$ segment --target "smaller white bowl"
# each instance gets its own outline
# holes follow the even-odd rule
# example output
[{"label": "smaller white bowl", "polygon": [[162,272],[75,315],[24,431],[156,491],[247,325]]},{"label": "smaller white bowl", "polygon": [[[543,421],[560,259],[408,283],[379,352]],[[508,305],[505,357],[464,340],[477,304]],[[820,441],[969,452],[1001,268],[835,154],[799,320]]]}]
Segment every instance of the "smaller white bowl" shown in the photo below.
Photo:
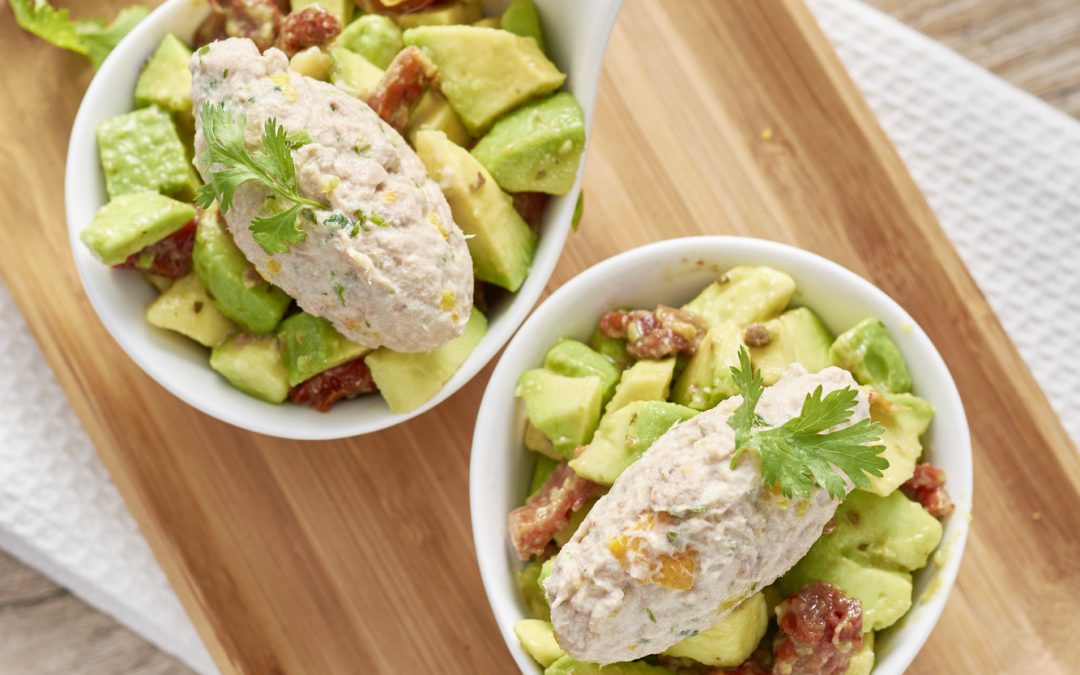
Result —
[{"label": "smaller white bowl", "polygon": [[[114,271],[97,261],[77,237],[106,200],[104,180],[98,158],[95,131],[100,121],[132,110],[134,86],[143,64],[168,32],[188,40],[209,10],[207,3],[190,0],[167,0],[120,42],[97,72],[82,101],[70,137],[65,180],[66,211],[71,249],[83,286],[98,317],[127,354],[153,379],[182,400],[205,413],[239,427],[277,437],[314,440],[355,436],[394,426],[441,403],[475,376],[508,340],[541,295],[557,263],[570,230],[573,211],[580,190],[582,169],[570,193],[552,200],[544,215],[539,246],[527,280],[515,295],[491,308],[488,332],[462,366],[432,399],[410,413],[392,413],[382,398],[375,395],[337,404],[328,414],[291,404],[277,406],[257,400],[235,389],[209,367],[207,350],[178,335],[149,325],[143,316],[155,293],[138,274]],[[567,88],[578,98],[586,113],[586,128],[590,128],[604,51],[622,0],[536,0],[544,21],[546,43],[554,61],[567,73]],[[485,0],[487,12],[498,13],[508,0]]]},{"label": "smaller white bowl", "polygon": [[677,306],[689,300],[722,272],[737,264],[766,264],[790,274],[798,284],[795,302],[813,308],[836,335],[867,316],[883,320],[909,365],[917,394],[933,403],[937,414],[926,435],[926,460],[945,469],[956,511],[946,519],[943,542],[927,567],[916,573],[913,608],[902,620],[877,636],[875,675],[900,675],[919,651],[939,617],[956,576],[968,530],[972,495],[972,468],[969,431],[961,400],[947,367],[928,337],[893,299],[856,274],[820,256],[787,245],[758,239],[719,236],[676,239],[643,246],[599,263],[568,282],[540,305],[507,347],[486,388],[474,432],[470,472],[470,511],[475,547],[483,583],[502,636],[523,673],[534,674],[542,670],[520,647],[512,629],[515,622],[528,616],[514,577],[520,567],[507,536],[507,514],[523,501],[532,461],[521,440],[526,413],[514,394],[519,374],[542,363],[547,349],[563,336],[587,340],[601,314],[616,306],[654,307],[660,303]]}]

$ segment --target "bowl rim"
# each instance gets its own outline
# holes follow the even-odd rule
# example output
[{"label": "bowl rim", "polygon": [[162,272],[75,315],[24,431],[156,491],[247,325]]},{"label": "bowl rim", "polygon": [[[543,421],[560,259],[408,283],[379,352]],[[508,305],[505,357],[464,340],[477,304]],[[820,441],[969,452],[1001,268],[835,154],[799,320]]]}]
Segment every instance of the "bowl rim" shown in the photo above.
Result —
[{"label": "bowl rim", "polygon": [[723,250],[726,257],[742,257],[784,269],[783,259],[794,265],[809,265],[870,297],[879,306],[904,322],[906,337],[915,339],[915,347],[929,362],[929,369],[939,374],[942,397],[938,399],[959,413],[948,421],[962,442],[947,451],[957,455],[968,471],[955,492],[950,491],[956,505],[935,552],[947,552],[942,563],[938,563],[933,584],[912,598],[912,606],[896,625],[901,626],[921,604],[920,622],[912,628],[890,662],[891,671],[879,671],[877,662],[873,672],[902,673],[920,651],[938,621],[954,585],[968,537],[973,491],[973,470],[970,429],[956,383],[943,358],[923,330],[897,301],[866,279],[835,261],[795,246],[763,238],[719,235],[707,235],[674,238],[642,245],[599,262],[576,275],[544,300],[534,311],[507,346],[487,384],[476,419],[471,452],[469,479],[470,519],[477,562],[488,603],[505,644],[523,675],[539,672],[537,664],[522,650],[512,629],[513,623],[523,617],[496,578],[507,561],[503,551],[509,544],[494,548],[484,542],[482,515],[484,489],[490,489],[492,475],[485,468],[495,453],[508,451],[495,439],[487,439],[483,429],[488,421],[513,411],[517,404],[510,392],[523,362],[539,363],[543,354],[527,354],[525,335],[563,314],[563,306],[604,282],[619,278],[620,272],[645,259],[660,265],[688,256],[697,258]]},{"label": "bowl rim", "polygon": [[[335,419],[335,424],[299,423],[289,415],[274,414],[281,407],[252,399],[257,405],[254,413],[230,402],[240,400],[226,393],[227,405],[213,405],[204,400],[205,384],[186,382],[154,359],[155,349],[142,336],[125,331],[112,303],[91,277],[93,266],[102,264],[81,254],[80,231],[88,221],[87,216],[107,201],[103,194],[91,198],[76,186],[87,179],[79,174],[88,153],[96,153],[95,130],[97,113],[107,98],[119,71],[133,59],[141,63],[150,53],[137,46],[151,35],[164,35],[190,11],[209,11],[208,4],[193,10],[192,0],[166,0],[122,39],[95,74],[82,99],[70,133],[64,177],[65,207],[69,244],[82,287],[99,320],[119,346],[149,377],[182,401],[208,415],[242,429],[286,439],[321,440],[354,437],[395,426],[436,407],[474,378],[508,342],[542,295],[560,259],[570,232],[574,204],[581,192],[585,161],[592,134],[588,132],[575,183],[569,192],[550,205],[543,222],[540,247],[524,284],[489,322],[486,333],[461,366],[430,400],[410,411],[396,414],[384,406],[369,415],[357,415],[354,421],[337,422],[350,413],[351,405],[340,406],[312,420]],[[586,127],[590,130],[604,50],[622,0],[610,0],[600,11],[604,21],[589,34],[600,38],[595,63],[583,58],[572,89],[586,111]],[[236,396],[251,397],[236,390]]]}]

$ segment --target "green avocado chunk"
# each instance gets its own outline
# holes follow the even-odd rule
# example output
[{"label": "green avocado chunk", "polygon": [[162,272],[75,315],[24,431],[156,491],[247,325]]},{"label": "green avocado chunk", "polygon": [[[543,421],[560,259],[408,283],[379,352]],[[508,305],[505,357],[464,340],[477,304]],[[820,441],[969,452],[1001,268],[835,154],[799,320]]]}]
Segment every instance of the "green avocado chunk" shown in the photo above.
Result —
[{"label": "green avocado chunk", "polygon": [[341,47],[332,47],[329,51],[331,58],[330,82],[337,87],[352,96],[365,99],[372,94],[384,75],[384,71],[370,62],[363,56],[357,53]]},{"label": "green avocado chunk", "polygon": [[820,538],[801,561],[780,579],[781,590],[786,596],[817,580],[827,581],[860,600],[863,610],[863,631],[880,630],[893,624],[910,609],[912,598],[912,571],[923,567],[942,538],[942,525],[920,505],[908,499],[898,490],[886,497],[854,490],[838,508],[834,517],[836,529]]},{"label": "green avocado chunk", "polygon": [[549,621],[533,619],[523,619],[515,623],[513,630],[525,652],[542,666],[546,668],[565,653],[556,640],[552,626]]},{"label": "green avocado chunk", "polygon": [[211,349],[210,366],[238,389],[261,400],[273,403],[282,403],[287,397],[290,389],[287,372],[277,340],[274,336],[254,336],[247,333],[236,333]]},{"label": "green avocado chunk", "polygon": [[290,0],[291,11],[296,12],[312,5],[319,5],[334,14],[340,19],[342,24],[346,23],[351,19],[355,4],[354,0]]},{"label": "green avocado chunk", "polygon": [[449,26],[459,24],[472,24],[484,18],[481,0],[457,0],[453,2],[438,5],[432,8],[419,11],[405,13],[396,17],[398,25],[405,29],[423,26]]},{"label": "green avocado chunk", "polygon": [[875,661],[874,642],[874,632],[868,632],[863,635],[863,639],[860,648],[855,655],[850,658],[848,668],[843,675],[871,675]]},{"label": "green avocado chunk", "polygon": [[676,675],[676,671],[660,666],[654,666],[642,661],[609,664],[602,666],[596,664],[577,661],[568,655],[563,655],[545,669],[544,675]]},{"label": "green avocado chunk", "polygon": [[799,363],[813,374],[831,365],[829,357],[829,348],[833,341],[833,336],[818,316],[810,308],[800,307],[785,312],[778,317],[761,324],[770,337],[768,344],[758,347],[748,347],[752,364],[761,372],[764,385],[769,386],[776,383],[792,363]]},{"label": "green avocado chunk", "polygon": [[920,438],[931,422],[935,413],[933,406],[927,401],[914,395],[905,393],[884,393],[880,402],[872,399],[870,411],[872,420],[881,424],[885,428],[879,443],[886,448],[882,456],[889,461],[889,465],[882,473],[881,477],[870,476],[871,486],[868,491],[883,496],[889,495],[913,475],[915,466],[922,453]]},{"label": "green avocado chunk", "polygon": [[537,492],[543,485],[551,474],[560,460],[556,459],[544,454],[537,454],[535,458],[535,462],[530,482],[528,495],[530,496]]},{"label": "green avocado chunk", "polygon": [[789,275],[766,266],[738,266],[729,270],[682,308],[696,315],[710,327],[714,328],[726,322],[732,322],[741,327],[754,322],[763,322],[780,314],[790,301],[795,289],[795,282]]},{"label": "green avocado chunk", "polygon": [[514,291],[519,289],[528,274],[539,238],[513,207],[512,199],[502,191],[488,172],[468,151],[450,141],[444,133],[432,129],[415,133],[415,150],[427,169],[428,175],[439,184],[450,206],[454,220],[469,238],[467,244],[472,258],[477,279]]},{"label": "green avocado chunk", "polygon": [[151,106],[105,120],[98,125],[97,132],[99,155],[106,181],[106,189],[110,198],[139,191],[156,191],[182,201],[190,201],[194,196],[198,181],[193,167],[189,162],[172,118],[158,106]]},{"label": "green avocado chunk", "polygon": [[619,370],[609,361],[583,343],[572,339],[561,339],[545,355],[544,367],[554,373],[570,377],[583,377],[591,375],[599,377],[603,386],[603,402],[606,403],[613,395],[620,378]]},{"label": "green avocado chunk", "polygon": [[401,29],[388,17],[377,14],[365,14],[346,26],[332,44],[332,48],[342,47],[363,57],[379,69],[385,70],[396,55],[403,47]]},{"label": "green avocado chunk", "polygon": [[589,442],[598,424],[602,405],[603,383],[599,377],[592,375],[584,377],[566,377],[541,368],[525,371],[519,378],[515,395],[523,399],[529,421],[550,439],[557,453],[564,459],[570,459],[578,447]]},{"label": "green avocado chunk", "polygon": [[671,397],[674,402],[698,410],[709,410],[724,399],[739,392],[730,369],[739,365],[739,351],[742,346],[743,329],[731,322],[713,327],[706,333],[693,356],[676,381]]},{"label": "green avocado chunk", "polygon": [[883,322],[873,318],[868,318],[841,334],[830,347],[829,354],[832,364],[850,371],[857,382],[874,386],[885,391],[905,393],[911,391],[912,379],[905,361],[898,347],[889,335]]},{"label": "green avocado chunk", "polygon": [[579,476],[602,485],[611,485],[626,468],[639,459],[657,439],[678,423],[692,418],[699,411],[676,404],[660,401],[635,401],[610,414],[603,417],[592,440],[578,456],[570,460],[569,465]]},{"label": "green avocado chunk", "polygon": [[464,148],[472,145],[472,138],[456,114],[442,95],[433,90],[428,90],[420,99],[410,114],[406,128],[405,135],[411,145],[415,146],[417,133],[423,130],[434,130],[443,132],[454,143]]},{"label": "green avocado chunk", "polygon": [[571,93],[559,92],[550,97],[525,104],[499,119],[485,136],[478,141],[471,152],[488,170],[502,188],[510,192],[541,192],[557,195],[566,194],[573,186],[585,145],[585,129],[584,112],[576,98]]},{"label": "green avocado chunk", "polygon": [[505,30],[463,25],[447,26],[424,26],[404,31],[404,44],[417,46],[424,50],[438,67],[442,91],[471,134],[478,137],[500,116],[528,100],[554,91],[562,85],[566,77],[541,51],[535,40],[518,36]]},{"label": "green avocado chunk", "polygon": [[662,401],[667,399],[676,361],[675,357],[662,360],[642,359],[624,371],[612,397],[605,410],[605,414],[610,414],[634,401]]},{"label": "green avocado chunk", "polygon": [[543,571],[543,564],[538,560],[533,559],[517,575],[518,586],[525,602],[528,615],[532,618],[546,621],[550,620],[550,609],[544,592],[539,582]]},{"label": "green avocado chunk", "polygon": [[192,116],[192,102],[190,96],[192,77],[188,69],[188,63],[192,54],[191,49],[171,32],[165,36],[141,72],[135,87],[135,105],[139,108],[155,105],[175,115]]},{"label": "green avocado chunk", "polygon": [[559,547],[564,546],[572,537],[598,500],[598,498],[594,498],[587,501],[576,511],[572,512],[566,526],[554,534],[552,538]]},{"label": "green avocado chunk", "polygon": [[153,326],[177,332],[207,347],[213,347],[235,330],[233,324],[216,309],[198,278],[193,272],[177,280],[146,308],[146,321]]},{"label": "green avocado chunk", "polygon": [[197,229],[193,252],[193,267],[220,311],[246,331],[257,334],[267,333],[274,330],[291,302],[291,298],[280,289],[263,280],[236,245],[227,229],[220,222],[217,209],[213,208],[203,212]]},{"label": "green avocado chunk", "polygon": [[360,357],[367,353],[368,349],[345,338],[326,319],[304,312],[300,312],[287,318],[278,325],[277,333],[287,369],[289,387],[295,386],[324,371]]},{"label": "green avocado chunk", "polygon": [[663,654],[676,657],[688,658],[703,664],[716,667],[736,667],[748,659],[764,636],[769,622],[768,608],[763,594],[759,592],[752,595],[744,601],[723,619],[711,627],[668,648]]},{"label": "green avocado chunk", "polygon": [[401,353],[382,348],[376,350],[367,357],[366,362],[371,371],[372,377],[392,412],[408,412],[430,400],[457,371],[473,351],[486,332],[488,323],[484,315],[474,307],[462,335],[431,351],[419,353]]},{"label": "green avocado chunk", "polygon": [[541,51],[545,51],[539,14],[532,0],[512,0],[501,16],[499,25],[503,29],[523,37],[531,37],[535,39]]},{"label": "green avocado chunk", "polygon": [[588,346],[595,351],[601,354],[615,365],[618,369],[625,369],[636,361],[627,350],[627,343],[626,339],[610,338],[604,336],[597,325],[589,339]]},{"label": "green avocado chunk", "polygon": [[196,210],[192,205],[180,202],[154,192],[140,192],[118,196],[100,208],[89,226],[80,233],[80,239],[103,264],[110,265],[122,263],[130,256],[172,234],[183,227],[196,216]]}]

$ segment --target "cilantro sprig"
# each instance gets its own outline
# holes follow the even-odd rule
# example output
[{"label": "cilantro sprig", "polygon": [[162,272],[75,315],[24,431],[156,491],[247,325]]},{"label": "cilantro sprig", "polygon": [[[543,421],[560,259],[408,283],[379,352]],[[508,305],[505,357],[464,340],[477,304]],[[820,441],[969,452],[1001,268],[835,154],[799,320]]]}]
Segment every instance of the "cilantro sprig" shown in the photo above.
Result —
[{"label": "cilantro sprig", "polygon": [[255,217],[249,225],[254,239],[266,253],[271,255],[287,251],[290,245],[304,241],[306,233],[297,223],[297,218],[303,208],[323,208],[321,203],[304,197],[300,194],[291,151],[312,141],[307,132],[289,133],[273,118],[266,119],[262,137],[263,149],[250,153],[245,142],[246,116],[229,111],[223,104],[214,105],[207,102],[200,107],[199,116],[207,148],[199,161],[207,166],[218,165],[222,167],[211,171],[208,182],[199,188],[195,200],[199,206],[208,207],[216,200],[222,213],[226,213],[231,206],[236,189],[247,181],[257,181],[274,195],[293,204],[287,208],[274,214]]},{"label": "cilantro sprig", "polygon": [[739,355],[740,366],[730,368],[743,400],[727,422],[735,431],[736,451],[730,463],[733,469],[745,451],[753,451],[759,456],[762,479],[767,486],[775,486],[788,498],[807,498],[816,487],[824,488],[832,498],[844,498],[847,486],[840,472],[846,475],[856,487],[869,487],[869,476],[880,476],[890,463],[882,455],[884,447],[875,443],[880,440],[884,427],[866,418],[842,429],[825,432],[851,418],[858,392],[850,386],[824,394],[820,385],[805,398],[799,415],[774,428],[763,428],[768,424],[755,410],[764,390],[761,374],[753,369],[746,348],[741,348]]}]

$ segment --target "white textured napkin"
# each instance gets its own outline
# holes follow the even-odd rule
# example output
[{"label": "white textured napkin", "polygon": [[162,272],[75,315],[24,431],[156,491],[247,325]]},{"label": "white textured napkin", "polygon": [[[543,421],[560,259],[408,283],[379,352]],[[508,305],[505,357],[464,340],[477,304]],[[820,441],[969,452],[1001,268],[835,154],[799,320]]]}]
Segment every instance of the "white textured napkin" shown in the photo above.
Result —
[{"label": "white textured napkin", "polygon": [[[925,194],[947,232],[1075,440],[1080,445],[1080,359],[1069,357],[1080,327],[1080,123],[1021,92],[941,46],[855,0],[810,0],[811,7]],[[0,545],[204,674],[215,668],[66,401],[6,291],[0,287],[0,313],[11,318],[0,330]]]}]

